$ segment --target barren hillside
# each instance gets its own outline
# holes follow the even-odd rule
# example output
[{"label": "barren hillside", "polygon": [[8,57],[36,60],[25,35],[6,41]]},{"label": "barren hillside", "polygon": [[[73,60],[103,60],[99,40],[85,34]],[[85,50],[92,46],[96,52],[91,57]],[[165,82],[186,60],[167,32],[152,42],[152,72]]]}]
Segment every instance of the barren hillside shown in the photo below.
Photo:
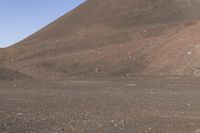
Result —
[{"label": "barren hillside", "polygon": [[59,19],[22,41],[4,50],[5,54],[1,55],[3,66],[35,77],[42,78],[67,77],[72,76],[81,77],[79,76],[99,77],[122,76],[142,75],[155,76],[200,76],[200,63],[199,59],[200,45],[200,25],[199,21],[200,15],[200,0],[87,0],[86,2],[74,10],[68,13]]}]

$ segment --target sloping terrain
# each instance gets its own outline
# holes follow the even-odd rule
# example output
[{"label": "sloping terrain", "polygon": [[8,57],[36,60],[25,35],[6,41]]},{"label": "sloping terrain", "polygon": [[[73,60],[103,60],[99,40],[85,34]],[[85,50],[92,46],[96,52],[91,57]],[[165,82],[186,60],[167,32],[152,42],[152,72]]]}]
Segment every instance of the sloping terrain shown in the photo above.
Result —
[{"label": "sloping terrain", "polygon": [[9,69],[5,68],[0,68],[0,81],[6,81],[21,80],[26,79],[30,79],[32,78],[28,76],[19,72]]},{"label": "sloping terrain", "polygon": [[199,32],[200,25],[198,21],[200,17],[200,0],[100,0],[87,0],[86,2],[74,10],[22,41],[4,50],[5,54],[1,56],[2,63],[4,61],[4,66],[35,77],[42,78],[47,78],[77,76],[88,76],[92,77],[105,76],[103,77],[116,76],[148,75],[153,76],[183,76],[187,75],[192,76],[200,76],[199,67],[200,61],[198,61],[200,48],[199,39],[200,37]]}]

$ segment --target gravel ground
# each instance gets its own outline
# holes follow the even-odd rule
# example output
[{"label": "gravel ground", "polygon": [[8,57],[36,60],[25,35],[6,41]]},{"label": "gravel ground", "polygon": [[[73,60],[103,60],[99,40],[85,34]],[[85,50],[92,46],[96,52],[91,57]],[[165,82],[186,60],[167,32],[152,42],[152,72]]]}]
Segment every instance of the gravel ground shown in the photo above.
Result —
[{"label": "gravel ground", "polygon": [[65,80],[27,81],[0,82],[0,133],[200,133],[200,84],[199,80],[182,78],[154,78],[144,79],[124,79],[90,80]]}]

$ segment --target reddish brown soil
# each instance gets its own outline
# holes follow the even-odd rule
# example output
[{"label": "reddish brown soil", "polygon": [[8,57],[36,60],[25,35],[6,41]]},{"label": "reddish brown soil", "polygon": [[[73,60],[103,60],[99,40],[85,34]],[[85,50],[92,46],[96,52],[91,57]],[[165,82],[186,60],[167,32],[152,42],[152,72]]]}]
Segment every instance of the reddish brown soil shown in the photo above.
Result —
[{"label": "reddish brown soil", "polygon": [[169,76],[173,75],[188,76],[200,76],[199,61],[200,38],[199,33],[200,4],[198,0],[136,0],[89,0],[74,10],[22,41],[11,47],[1,50],[1,67],[12,69],[21,73],[38,78],[43,78],[78,77],[82,76],[87,77],[115,77],[131,75],[140,75]]}]

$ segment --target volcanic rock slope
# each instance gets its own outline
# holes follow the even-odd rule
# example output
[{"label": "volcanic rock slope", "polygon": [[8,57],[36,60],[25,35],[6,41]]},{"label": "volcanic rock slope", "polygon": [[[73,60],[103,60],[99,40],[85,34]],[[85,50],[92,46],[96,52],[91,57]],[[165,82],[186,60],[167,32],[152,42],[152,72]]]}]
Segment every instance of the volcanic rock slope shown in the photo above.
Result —
[{"label": "volcanic rock slope", "polygon": [[74,77],[106,77],[139,75],[154,76],[200,76],[200,25],[199,21],[200,15],[200,0],[88,0],[75,9],[24,40],[8,48],[1,50],[1,67],[8,68],[38,78]]}]

